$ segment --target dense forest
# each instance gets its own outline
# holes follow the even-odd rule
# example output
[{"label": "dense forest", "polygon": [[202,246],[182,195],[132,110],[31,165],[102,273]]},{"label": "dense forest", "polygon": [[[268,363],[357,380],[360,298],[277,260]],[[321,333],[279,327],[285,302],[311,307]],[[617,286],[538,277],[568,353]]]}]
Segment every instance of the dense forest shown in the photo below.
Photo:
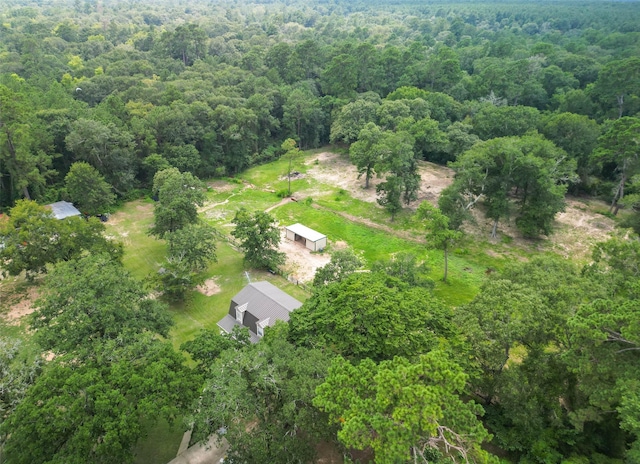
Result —
[{"label": "dense forest", "polygon": [[[321,444],[337,448],[347,462],[403,462],[640,463],[640,242],[635,233],[640,227],[640,2],[375,1],[319,0],[313,1],[3,0],[0,5],[0,265],[7,276],[47,277],[28,331],[39,348],[22,349],[19,340],[0,330],[0,463],[128,463],[150,420],[184,420],[197,442],[223,430],[230,447],[226,463],[314,462]],[[412,217],[427,229],[427,246],[443,252],[447,281],[447,260],[477,210],[492,223],[493,238],[501,224],[512,219],[523,238],[538,239],[550,236],[568,195],[603,199],[622,232],[596,247],[588,265],[541,254],[501,265],[466,303],[453,307],[433,295],[434,282],[412,255],[397,255],[370,264],[340,252],[315,280],[310,297],[285,326],[278,324],[253,346],[242,333],[224,337],[212,326],[179,348],[171,343],[168,304],[181,300],[216,256],[217,231],[197,217],[207,191],[200,179],[234,179],[250,168],[289,158],[289,189],[280,196],[291,194],[291,162],[303,150],[331,145],[351,159],[366,186],[377,177],[377,200],[391,222],[417,200],[421,161],[450,166],[456,175],[434,206],[423,202]],[[104,226],[95,218],[145,195],[155,198],[155,222],[149,234],[168,243],[167,260],[151,285],[165,296],[155,299],[122,265],[124,246],[105,237]],[[285,259],[277,254],[250,255],[262,245],[245,245],[257,228],[271,229],[271,217],[239,209],[233,221],[249,268],[276,269]],[[54,221],[42,206],[62,200],[73,202],[88,220]]]}]

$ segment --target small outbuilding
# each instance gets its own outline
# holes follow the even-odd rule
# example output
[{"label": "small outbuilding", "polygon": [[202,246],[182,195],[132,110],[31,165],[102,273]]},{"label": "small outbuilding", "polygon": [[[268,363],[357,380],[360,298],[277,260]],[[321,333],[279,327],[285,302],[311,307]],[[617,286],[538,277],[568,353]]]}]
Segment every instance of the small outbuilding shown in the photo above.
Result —
[{"label": "small outbuilding", "polygon": [[293,225],[285,227],[286,233],[286,238],[293,241],[303,243],[305,247],[312,251],[322,251],[327,245],[327,239],[326,235],[320,233],[301,224],[297,223]]},{"label": "small outbuilding", "polygon": [[47,208],[51,209],[52,213],[55,218],[60,220],[68,217],[79,216],[82,214],[78,209],[74,207],[72,203],[64,201],[60,201],[44,206]]}]

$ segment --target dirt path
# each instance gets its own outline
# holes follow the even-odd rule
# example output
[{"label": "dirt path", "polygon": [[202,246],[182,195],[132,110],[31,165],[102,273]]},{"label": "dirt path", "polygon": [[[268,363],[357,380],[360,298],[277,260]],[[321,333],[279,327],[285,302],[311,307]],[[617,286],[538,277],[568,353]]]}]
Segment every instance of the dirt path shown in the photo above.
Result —
[{"label": "dirt path", "polygon": [[312,205],[313,208],[329,212],[340,216],[354,223],[361,224],[374,229],[383,231],[388,234],[396,236],[405,240],[421,244],[426,243],[426,240],[405,231],[397,230],[383,224],[376,223],[368,219],[352,215],[344,212],[335,211],[314,203]]}]

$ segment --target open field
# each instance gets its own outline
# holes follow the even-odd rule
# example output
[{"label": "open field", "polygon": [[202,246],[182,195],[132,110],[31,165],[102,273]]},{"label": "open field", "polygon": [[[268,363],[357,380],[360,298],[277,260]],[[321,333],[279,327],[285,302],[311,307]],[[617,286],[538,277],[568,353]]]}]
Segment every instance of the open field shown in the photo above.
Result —
[{"label": "open field", "polygon": [[[500,224],[498,240],[489,240],[491,224],[477,212],[477,223],[466,226],[467,237],[449,257],[449,282],[442,283],[443,252],[426,248],[422,226],[412,219],[412,213],[420,201],[411,204],[391,222],[388,215],[376,202],[375,185],[380,180],[374,179],[367,190],[347,157],[324,151],[307,152],[293,161],[293,169],[298,174],[290,181],[294,200],[280,198],[276,193],[287,189],[288,160],[284,159],[245,171],[240,178],[208,181],[207,202],[200,209],[201,217],[228,237],[233,227],[231,221],[239,208],[268,211],[284,226],[299,222],[328,235],[329,244],[324,252],[312,253],[300,245],[283,239],[280,249],[288,255],[284,269],[293,281],[310,282],[316,268],[328,263],[332,251],[349,247],[365,260],[365,269],[375,261],[388,258],[401,251],[411,252],[430,266],[431,276],[436,282],[435,293],[449,304],[455,306],[469,301],[476,294],[488,271],[498,270],[511,260],[526,260],[534,253],[557,253],[581,262],[588,262],[592,245],[607,238],[614,228],[614,221],[600,213],[607,206],[592,200],[569,199],[566,211],[558,215],[555,234],[547,239],[529,240],[521,238],[512,223]],[[217,260],[204,273],[205,285],[188,293],[185,302],[169,306],[175,324],[171,331],[171,339],[176,349],[203,329],[213,329],[228,310],[230,300],[248,281],[267,280],[303,301],[310,293],[279,276],[246,268],[242,256],[229,241],[223,240],[218,243]],[[124,264],[137,279],[145,280],[158,271],[166,255],[166,243],[146,234],[153,221],[153,202],[147,198],[125,204],[112,216],[106,226],[108,235],[124,243],[125,249]],[[28,344],[28,314],[33,311],[41,278],[32,284],[19,277],[0,280],[0,334],[25,339]],[[137,462],[160,462],[172,458],[182,437],[181,423],[171,427],[163,423],[151,427],[151,436],[139,444]],[[421,162],[420,171],[423,180],[419,195],[421,200],[436,202],[439,192],[452,182],[453,172],[447,168]]]}]

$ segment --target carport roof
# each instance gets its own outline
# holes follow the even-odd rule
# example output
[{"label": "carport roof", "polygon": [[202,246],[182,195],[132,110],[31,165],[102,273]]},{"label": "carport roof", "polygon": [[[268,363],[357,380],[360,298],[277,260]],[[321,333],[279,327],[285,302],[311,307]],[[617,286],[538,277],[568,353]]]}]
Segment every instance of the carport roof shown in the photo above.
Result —
[{"label": "carport roof", "polygon": [[81,215],[81,212],[72,205],[74,204],[64,201],[60,201],[45,206],[50,208],[53,214],[56,219],[63,219],[68,217],[77,216]]},{"label": "carport roof", "polygon": [[326,237],[326,235],[320,233],[301,224],[297,223],[290,226],[287,226],[286,229],[312,242],[316,242]]}]

